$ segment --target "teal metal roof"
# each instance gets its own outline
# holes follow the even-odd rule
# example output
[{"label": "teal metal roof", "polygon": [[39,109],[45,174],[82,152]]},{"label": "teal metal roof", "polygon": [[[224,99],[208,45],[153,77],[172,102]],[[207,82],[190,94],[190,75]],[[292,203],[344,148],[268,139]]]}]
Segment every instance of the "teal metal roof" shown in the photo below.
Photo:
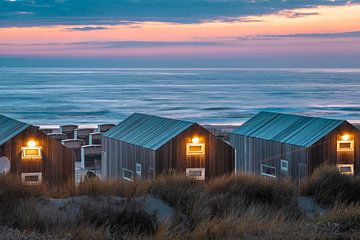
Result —
[{"label": "teal metal roof", "polygon": [[4,144],[6,142],[17,135],[24,131],[24,130],[30,126],[29,124],[21,122],[11,118],[1,115],[0,116],[0,145]]},{"label": "teal metal roof", "polygon": [[307,147],[312,145],[343,123],[346,121],[311,117],[296,115],[266,112],[260,112],[241,126],[233,131],[234,134],[244,135],[246,136],[273,141]]},{"label": "teal metal roof", "polygon": [[116,126],[111,129],[104,134],[104,136],[113,138],[131,144],[154,150],[158,149],[169,141],[173,138],[193,125],[195,123],[186,121],[172,119],[137,113],[135,113],[129,117]]}]

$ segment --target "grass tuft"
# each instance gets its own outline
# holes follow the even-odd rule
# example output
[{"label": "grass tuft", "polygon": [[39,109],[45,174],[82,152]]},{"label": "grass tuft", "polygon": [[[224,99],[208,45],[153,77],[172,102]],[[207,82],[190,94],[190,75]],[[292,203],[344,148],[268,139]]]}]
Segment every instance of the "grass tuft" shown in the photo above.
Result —
[{"label": "grass tuft", "polygon": [[356,203],[360,202],[360,180],[358,177],[354,177],[340,174],[336,167],[324,165],[314,171],[312,175],[303,183],[302,190],[302,194],[308,196],[312,196],[320,205],[328,207],[332,207],[336,205]]},{"label": "grass tuft", "polygon": [[[289,180],[268,178],[245,175],[228,175],[205,181],[197,181],[180,174],[161,175],[152,181],[137,181],[131,182],[120,180],[103,181],[95,180],[83,182],[78,186],[68,183],[61,187],[51,188],[45,185],[37,186],[24,186],[18,178],[11,176],[0,176],[0,217],[1,223],[25,232],[35,232],[47,237],[54,235],[53,239],[104,239],[177,239],[181,240],[204,239],[321,239],[325,236],[329,239],[356,239],[360,230],[360,183],[358,178],[340,175],[335,168],[324,166],[315,171],[313,175],[302,184],[301,190],[303,195],[311,196],[328,209],[324,215],[310,218],[300,214],[298,203],[299,192],[297,185]],[[171,206],[174,211],[172,218],[160,223],[155,214],[149,214],[141,200],[149,194],[158,197]],[[69,211],[77,216],[68,221],[69,214],[55,219],[51,215],[54,211],[42,211],[41,206],[49,202]],[[68,199],[48,200],[47,197],[56,198],[75,197]],[[71,200],[65,207],[60,204],[64,201]]]}]

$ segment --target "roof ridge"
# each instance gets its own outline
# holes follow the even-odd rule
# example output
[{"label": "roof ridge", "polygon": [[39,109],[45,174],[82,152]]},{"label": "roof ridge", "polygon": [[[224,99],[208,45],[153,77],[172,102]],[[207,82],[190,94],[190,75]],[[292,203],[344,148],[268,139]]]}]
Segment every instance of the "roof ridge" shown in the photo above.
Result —
[{"label": "roof ridge", "polygon": [[144,113],[138,112],[134,112],[134,113],[129,116],[131,116],[136,114],[146,116],[153,117],[157,118],[170,120],[179,121],[190,123],[195,123],[195,122],[187,120],[177,119],[166,117],[155,115]]},{"label": "roof ridge", "polygon": [[[341,119],[337,119],[324,117],[320,117],[304,115],[289,113],[283,113],[268,111],[261,111],[257,114],[262,113],[268,113],[280,115],[294,116],[307,118],[318,119],[322,119],[332,121],[338,121],[345,122],[348,120]],[[256,113],[255,117],[257,115]]]}]

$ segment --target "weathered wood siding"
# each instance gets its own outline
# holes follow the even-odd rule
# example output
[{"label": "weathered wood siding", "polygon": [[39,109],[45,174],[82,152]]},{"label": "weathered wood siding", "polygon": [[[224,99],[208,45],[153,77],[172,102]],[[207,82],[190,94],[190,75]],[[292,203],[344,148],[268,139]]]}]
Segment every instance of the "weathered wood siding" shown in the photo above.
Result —
[{"label": "weathered wood siding", "polygon": [[[307,164],[307,148],[298,146],[260,139],[239,135],[231,133],[230,138],[231,145],[236,149],[236,172],[257,175],[261,174],[261,164],[263,164],[276,168],[276,176],[283,177],[290,177],[294,179],[299,179],[299,164]],[[280,162],[281,159],[288,161],[288,171],[281,171]]]},{"label": "weathered wood siding", "polygon": [[[103,179],[110,179],[123,178],[123,167],[133,172],[135,178],[141,178],[145,179],[150,177],[154,175],[150,171],[155,168],[155,151],[130,144],[111,138],[103,136],[102,139],[102,175]],[[136,163],[140,163],[142,167],[142,171],[141,176],[136,176]]]},{"label": "weathered wood siding", "polygon": [[[42,172],[44,181],[49,184],[59,184],[64,183],[67,181],[74,181],[75,170],[74,153],[56,140],[39,131],[38,128],[31,126],[1,146],[0,147],[0,155],[8,157],[11,162],[11,167],[10,174],[20,175],[27,172]],[[42,160],[30,161],[29,160],[23,161],[21,157],[21,148],[27,146],[27,142],[32,139],[37,141],[38,145],[42,147]]]},{"label": "weathered wood siding", "polygon": [[[217,138],[211,133],[204,128],[197,124],[196,124],[191,127],[171,140],[156,152],[156,175],[171,169],[181,172],[185,172],[187,168],[205,168],[205,177],[209,178],[234,172],[235,164],[235,151],[230,145]],[[201,142],[205,143],[205,155],[191,156],[186,156],[186,144],[191,142],[191,140],[194,136],[199,137]]]},{"label": "weathered wood siding", "polygon": [[[335,164],[339,163],[344,164],[354,164],[354,170],[355,174],[359,174],[360,162],[359,130],[350,124],[345,122],[309,148],[309,159],[312,159],[309,162],[309,172],[311,173],[315,168],[319,167],[322,163]],[[354,152],[337,152],[337,141],[342,139],[340,138],[344,133],[349,134],[354,142]]]},{"label": "weathered wood siding", "polygon": [[[221,175],[233,172],[234,168],[234,149],[228,144],[218,139],[204,128],[199,125],[195,124],[168,142],[156,151],[129,144],[115,139],[103,136],[102,141],[103,154],[102,159],[102,175],[104,179],[119,178],[123,178],[123,167],[133,172],[136,179],[136,163],[142,164],[142,174],[141,178],[148,179],[154,176],[170,170],[175,170],[181,172],[185,172],[186,168],[205,168],[206,178]],[[193,136],[199,136],[201,140],[205,142],[205,155],[195,156],[186,156],[186,143],[190,143]]]},{"label": "weathered wood siding", "polygon": [[[333,164],[340,163],[354,163],[354,168],[355,174],[359,174],[360,164],[360,160],[359,131],[349,123],[345,122],[309,148],[261,139],[254,138],[236,134],[230,134],[230,143],[236,150],[236,171],[251,174],[261,174],[261,164],[265,164],[276,168],[276,176],[284,177],[288,176],[295,180],[301,179],[311,174],[314,169],[325,163]],[[347,133],[354,137],[354,153],[340,152],[337,151],[337,142],[344,133]],[[288,172],[280,171],[280,159],[288,160]],[[301,168],[305,168],[305,172],[301,173]]]}]

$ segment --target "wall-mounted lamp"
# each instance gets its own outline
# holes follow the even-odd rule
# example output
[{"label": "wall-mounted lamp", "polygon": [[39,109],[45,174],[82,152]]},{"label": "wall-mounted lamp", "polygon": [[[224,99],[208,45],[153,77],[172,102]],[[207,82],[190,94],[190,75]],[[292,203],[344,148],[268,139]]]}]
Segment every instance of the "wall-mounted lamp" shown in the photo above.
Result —
[{"label": "wall-mounted lamp", "polygon": [[197,137],[193,137],[192,139],[192,143],[199,143],[200,139]]},{"label": "wall-mounted lamp", "polygon": [[36,141],[32,140],[31,140],[27,142],[27,146],[29,147],[33,147],[32,148],[37,146],[37,145]]},{"label": "wall-mounted lamp", "polygon": [[345,141],[349,140],[350,136],[347,134],[343,134],[345,135],[342,135],[341,139]]}]

